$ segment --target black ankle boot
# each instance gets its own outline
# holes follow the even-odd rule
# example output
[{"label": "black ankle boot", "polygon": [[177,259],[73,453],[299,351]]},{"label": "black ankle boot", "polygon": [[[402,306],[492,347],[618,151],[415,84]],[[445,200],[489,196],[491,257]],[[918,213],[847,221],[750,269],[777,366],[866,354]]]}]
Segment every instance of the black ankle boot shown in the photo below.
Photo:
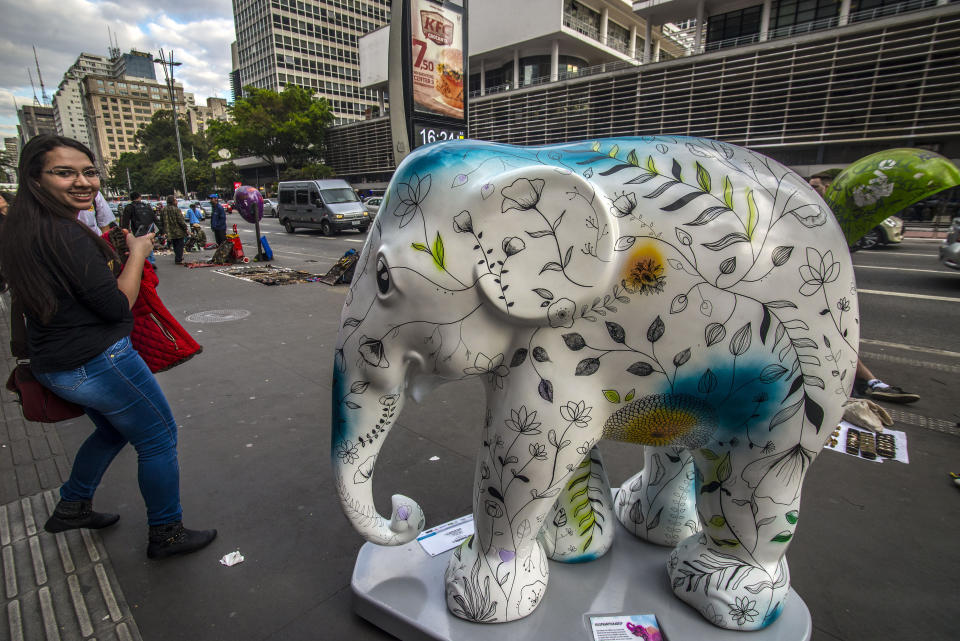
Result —
[{"label": "black ankle boot", "polygon": [[56,533],[78,528],[99,529],[111,526],[119,520],[119,515],[108,513],[99,513],[92,510],[92,501],[72,501],[60,500],[53,513],[47,521],[44,527],[47,532]]},{"label": "black ankle boot", "polygon": [[191,530],[184,527],[181,521],[155,526],[150,526],[149,533],[149,542],[147,552],[148,558],[165,558],[173,555],[190,553],[203,548],[213,541],[217,534],[217,530]]}]

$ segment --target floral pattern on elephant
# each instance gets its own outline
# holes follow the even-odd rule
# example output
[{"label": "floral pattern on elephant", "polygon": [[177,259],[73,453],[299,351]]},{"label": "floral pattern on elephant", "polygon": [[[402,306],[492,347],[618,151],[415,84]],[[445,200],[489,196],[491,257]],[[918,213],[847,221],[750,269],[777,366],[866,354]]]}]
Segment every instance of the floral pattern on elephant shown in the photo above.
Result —
[{"label": "floral pattern on elephant", "polygon": [[[667,567],[675,593],[716,625],[733,629],[759,629],[776,620],[790,584],[785,554],[798,522],[802,479],[840,416],[856,362],[858,320],[852,268],[843,236],[823,202],[800,177],[766,157],[728,144],[696,138],[644,137],[526,148],[469,141],[432,145],[410,155],[398,168],[348,289],[335,356],[331,445],[337,488],[344,511],[363,537],[386,545],[412,541],[425,521],[415,501],[397,494],[389,519],[376,510],[371,489],[376,458],[407,397],[419,398],[442,381],[475,378],[486,388],[488,403],[477,438],[476,474],[472,492],[475,535],[452,554],[445,579],[448,608],[463,619],[489,623],[521,619],[549,595],[549,560],[584,561],[606,552],[617,520],[639,537],[674,548]],[[599,498],[610,493],[595,446],[602,438],[645,446],[645,470],[624,484],[616,505]]]}]

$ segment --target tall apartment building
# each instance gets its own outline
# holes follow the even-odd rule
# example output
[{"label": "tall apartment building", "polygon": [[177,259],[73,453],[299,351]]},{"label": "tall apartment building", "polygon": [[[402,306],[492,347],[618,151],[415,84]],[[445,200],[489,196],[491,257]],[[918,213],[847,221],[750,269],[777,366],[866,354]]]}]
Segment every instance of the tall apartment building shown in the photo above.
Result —
[{"label": "tall apartment building", "polygon": [[[84,105],[98,157],[104,165],[108,166],[117,160],[122,153],[136,151],[138,147],[135,138],[137,131],[150,121],[155,112],[162,109],[170,109],[170,98],[167,86],[153,80],[128,76],[95,75],[91,74],[84,77],[82,81]],[[182,116],[187,105],[182,85],[175,83],[174,94],[178,110]]]},{"label": "tall apartment building", "polygon": [[280,91],[288,84],[301,86],[330,101],[336,121],[343,122],[361,119],[368,108],[380,106],[375,92],[361,88],[357,39],[389,23],[390,0],[233,0],[240,80],[243,85]]},{"label": "tall apartment building", "polygon": [[89,74],[109,74],[113,67],[108,57],[87,53],[82,53],[65,73],[54,95],[52,102],[57,133],[77,140],[88,146],[91,146],[91,136],[83,107],[82,78]]},{"label": "tall apartment building", "polygon": [[196,134],[205,130],[208,122],[211,120],[230,121],[230,116],[228,110],[228,104],[226,99],[213,97],[207,97],[205,105],[198,105],[194,104],[187,107],[185,116],[192,133]]},{"label": "tall apartment building", "polygon": [[22,144],[36,136],[42,134],[57,134],[56,125],[54,119],[54,112],[53,107],[32,105],[25,105],[18,108],[18,134]]},{"label": "tall apartment building", "polygon": [[[19,157],[19,139],[16,137],[4,137],[4,150],[15,163]],[[16,172],[12,170],[8,171],[5,169],[0,172],[0,182],[13,183],[17,182]]]}]

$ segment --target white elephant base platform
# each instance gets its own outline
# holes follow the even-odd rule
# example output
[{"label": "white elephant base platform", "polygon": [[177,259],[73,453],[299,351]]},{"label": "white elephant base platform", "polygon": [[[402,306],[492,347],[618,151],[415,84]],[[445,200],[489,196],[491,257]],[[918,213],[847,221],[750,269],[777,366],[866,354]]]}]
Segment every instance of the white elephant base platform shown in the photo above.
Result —
[{"label": "white elephant base platform", "polygon": [[[395,548],[366,543],[360,550],[351,581],[356,614],[403,641],[447,640],[470,641],[510,639],[514,641],[536,640],[579,641],[590,638],[587,615],[614,614],[656,614],[668,641],[703,640],[793,641],[810,640],[812,633],[811,615],[804,601],[791,588],[779,619],[764,629],[747,633],[717,628],[673,594],[665,568],[671,550],[641,541],[618,524],[613,545],[608,553],[591,563],[581,564],[550,563],[550,594],[532,614],[522,620],[493,626],[477,625],[452,615],[446,607],[443,577],[452,551],[431,558],[416,541]],[[637,576],[650,577],[643,581],[636,581]]]}]

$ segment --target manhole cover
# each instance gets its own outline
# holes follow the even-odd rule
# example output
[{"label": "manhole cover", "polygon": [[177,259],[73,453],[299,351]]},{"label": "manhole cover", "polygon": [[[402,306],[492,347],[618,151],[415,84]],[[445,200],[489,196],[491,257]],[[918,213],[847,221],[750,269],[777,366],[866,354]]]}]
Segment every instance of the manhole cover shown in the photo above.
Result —
[{"label": "manhole cover", "polygon": [[198,323],[214,323],[238,320],[246,317],[250,315],[250,310],[235,309],[230,310],[213,310],[200,312],[192,314],[186,317],[186,321]]}]

